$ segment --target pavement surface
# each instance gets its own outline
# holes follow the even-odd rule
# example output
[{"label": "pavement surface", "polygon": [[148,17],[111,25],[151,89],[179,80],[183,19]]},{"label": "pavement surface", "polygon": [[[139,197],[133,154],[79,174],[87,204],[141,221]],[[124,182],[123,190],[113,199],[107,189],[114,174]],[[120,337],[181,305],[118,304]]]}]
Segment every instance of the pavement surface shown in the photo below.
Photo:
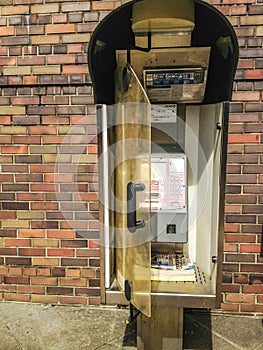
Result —
[{"label": "pavement surface", "polygon": [[[0,307],[0,350],[115,350],[119,349],[136,350],[136,324],[126,325],[130,310],[111,307],[81,307],[59,306],[6,302],[1,302]],[[219,350],[239,349],[244,350],[263,350],[263,327],[261,318],[229,316],[225,316],[192,310],[185,310],[184,319],[184,349]]]}]

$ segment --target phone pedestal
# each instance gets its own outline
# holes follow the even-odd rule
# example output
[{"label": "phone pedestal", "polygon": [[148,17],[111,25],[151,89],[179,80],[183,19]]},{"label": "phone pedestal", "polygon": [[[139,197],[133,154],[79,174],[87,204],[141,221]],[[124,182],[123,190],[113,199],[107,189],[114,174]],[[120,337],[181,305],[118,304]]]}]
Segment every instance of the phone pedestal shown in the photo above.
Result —
[{"label": "phone pedestal", "polygon": [[152,306],[152,315],[150,319],[142,314],[139,315],[137,319],[137,350],[151,350],[155,349],[162,350],[182,350],[183,344],[183,308],[178,308],[164,307]]}]

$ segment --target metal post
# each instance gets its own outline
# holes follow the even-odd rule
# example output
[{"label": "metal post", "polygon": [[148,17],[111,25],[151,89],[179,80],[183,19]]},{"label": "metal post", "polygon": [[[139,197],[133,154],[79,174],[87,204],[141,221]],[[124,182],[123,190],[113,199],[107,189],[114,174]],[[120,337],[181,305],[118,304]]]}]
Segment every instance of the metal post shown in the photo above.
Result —
[{"label": "metal post", "polygon": [[152,306],[152,316],[153,317],[149,318],[141,314],[137,320],[137,350],[151,350],[155,349],[162,350],[182,350],[183,344],[183,308],[176,308],[166,307]]}]

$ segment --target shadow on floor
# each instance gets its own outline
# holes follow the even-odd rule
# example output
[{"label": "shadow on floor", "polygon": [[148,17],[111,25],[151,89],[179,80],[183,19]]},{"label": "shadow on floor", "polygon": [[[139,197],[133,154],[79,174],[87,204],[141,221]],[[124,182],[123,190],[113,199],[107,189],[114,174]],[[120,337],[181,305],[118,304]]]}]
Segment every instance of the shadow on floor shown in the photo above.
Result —
[{"label": "shadow on floor", "polygon": [[195,349],[210,350],[213,348],[212,341],[212,330],[211,315],[208,311],[201,313],[199,309],[198,314],[195,310],[189,309],[184,309],[184,326],[183,345],[183,349]]},{"label": "shadow on floor", "polygon": [[126,347],[124,346],[136,347],[137,345],[137,333],[136,320],[134,323],[130,323],[127,325],[126,326],[125,333],[123,339],[123,346]]}]

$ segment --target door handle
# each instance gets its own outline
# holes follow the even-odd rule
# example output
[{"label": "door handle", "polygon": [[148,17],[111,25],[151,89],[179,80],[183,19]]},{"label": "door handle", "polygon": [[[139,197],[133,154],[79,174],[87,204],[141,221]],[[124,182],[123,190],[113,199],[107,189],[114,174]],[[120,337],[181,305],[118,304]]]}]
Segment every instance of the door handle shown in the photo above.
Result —
[{"label": "door handle", "polygon": [[144,221],[137,221],[136,216],[136,192],[145,190],[145,184],[141,183],[136,184],[132,182],[129,182],[127,186],[127,222],[128,230],[132,233],[134,233],[138,228],[142,228],[146,225]]}]

